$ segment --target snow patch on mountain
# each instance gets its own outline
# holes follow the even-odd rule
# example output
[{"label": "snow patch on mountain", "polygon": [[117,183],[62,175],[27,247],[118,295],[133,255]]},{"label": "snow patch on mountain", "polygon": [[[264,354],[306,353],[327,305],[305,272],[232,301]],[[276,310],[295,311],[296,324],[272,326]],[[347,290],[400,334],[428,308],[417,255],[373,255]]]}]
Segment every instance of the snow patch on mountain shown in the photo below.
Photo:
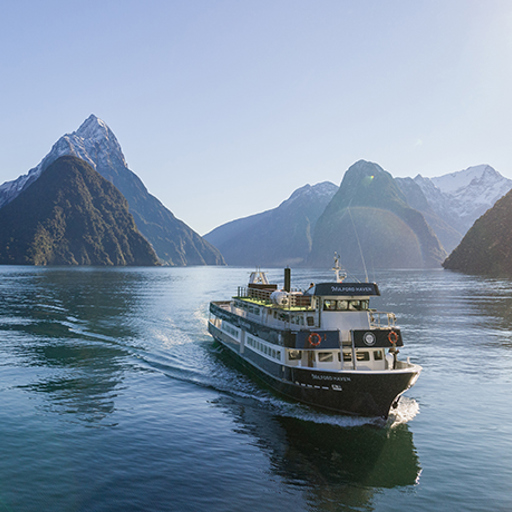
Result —
[{"label": "snow patch on mountain", "polygon": [[75,132],[62,136],[53,146],[50,152],[37,166],[15,180],[6,182],[0,186],[0,208],[10,202],[39,177],[42,172],[58,158],[65,155],[72,155],[84,160],[96,169],[102,160],[115,158],[122,165],[128,169],[121,147],[115,136],[106,123],[92,114]]},{"label": "snow patch on mountain", "polygon": [[512,188],[512,180],[506,178],[489,165],[478,165],[456,172],[433,178],[425,178],[419,175],[413,179],[421,189],[432,209],[442,218],[453,226],[463,234],[471,227],[475,220],[481,216]]},{"label": "snow patch on mountain", "polygon": [[308,184],[294,191],[289,198],[282,202],[279,207],[291,204],[292,203],[300,198],[305,198],[314,199],[312,198],[325,199],[327,203],[334,195],[337,191],[339,187],[331,182],[325,181],[312,186]]},{"label": "snow patch on mountain", "polygon": [[431,181],[443,192],[449,194],[456,194],[470,185],[473,180],[480,180],[484,174],[488,174],[489,176],[500,177],[499,173],[489,166],[484,164],[467,168],[467,169],[451,173],[438,177],[431,178]]}]

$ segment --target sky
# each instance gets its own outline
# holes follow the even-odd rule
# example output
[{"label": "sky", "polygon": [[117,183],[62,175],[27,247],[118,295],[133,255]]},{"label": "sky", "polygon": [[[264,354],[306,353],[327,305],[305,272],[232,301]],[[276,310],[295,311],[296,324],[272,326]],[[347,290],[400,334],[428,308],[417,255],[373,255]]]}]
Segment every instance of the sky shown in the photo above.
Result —
[{"label": "sky", "polygon": [[155,196],[176,215],[201,235],[226,222],[276,207],[297,188],[327,180],[339,185],[346,170],[359,159],[374,161],[395,176],[437,176],[485,163],[512,179],[512,2],[508,0],[129,0],[17,0],[0,2],[0,183],[14,179],[34,168],[63,134],[74,132],[91,113],[104,120],[117,136],[129,166]]}]

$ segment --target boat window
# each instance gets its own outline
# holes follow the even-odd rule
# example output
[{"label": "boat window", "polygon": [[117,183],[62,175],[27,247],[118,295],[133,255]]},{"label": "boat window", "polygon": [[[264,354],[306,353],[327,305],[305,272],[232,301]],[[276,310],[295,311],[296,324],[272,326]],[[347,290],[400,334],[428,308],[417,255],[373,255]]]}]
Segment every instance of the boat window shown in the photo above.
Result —
[{"label": "boat window", "polygon": [[314,317],[310,316],[308,316],[307,319],[307,325],[310,326],[314,326]]},{"label": "boat window", "polygon": [[352,354],[349,352],[343,352],[343,361],[352,361]]},{"label": "boat window", "polygon": [[378,350],[373,352],[374,360],[378,361],[383,359],[383,354],[382,350]]},{"label": "boat window", "polygon": [[232,336],[238,338],[239,334],[232,326],[224,322],[223,326],[223,330]]},{"label": "boat window", "polygon": [[365,352],[367,351],[363,352],[358,352],[356,355],[357,361],[368,361],[370,360],[370,356],[369,352]]},{"label": "boat window", "polygon": [[321,362],[333,362],[333,353],[331,352],[319,352],[318,355],[318,361]]},{"label": "boat window", "polygon": [[325,301],[324,302],[324,310],[335,310],[336,308],[336,301],[332,300],[327,300]]},{"label": "boat window", "polygon": [[323,304],[323,309],[326,311],[335,311],[333,310],[341,311],[345,311],[349,310],[352,311],[356,311],[367,310],[369,307],[369,300],[325,300]]},{"label": "boat window", "polygon": [[349,309],[352,310],[359,310],[360,308],[360,301],[350,301],[349,305]]},{"label": "boat window", "polygon": [[289,350],[288,355],[289,360],[296,360],[301,359],[302,355],[301,351],[299,350]]}]

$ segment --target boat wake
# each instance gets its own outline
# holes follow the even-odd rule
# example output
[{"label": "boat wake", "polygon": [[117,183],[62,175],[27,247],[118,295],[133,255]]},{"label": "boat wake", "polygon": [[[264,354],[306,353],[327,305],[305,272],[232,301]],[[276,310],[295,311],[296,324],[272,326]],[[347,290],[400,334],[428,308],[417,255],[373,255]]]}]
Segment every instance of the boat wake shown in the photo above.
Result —
[{"label": "boat wake", "polygon": [[391,411],[388,419],[388,423],[391,427],[395,427],[399,425],[407,423],[414,419],[419,412],[420,408],[418,403],[413,398],[401,396],[400,400],[397,408]]},{"label": "boat wake", "polygon": [[215,404],[236,405],[260,409],[264,413],[277,417],[294,419],[312,423],[337,426],[345,428],[358,427],[366,425],[389,428],[410,422],[419,412],[419,405],[413,398],[401,397],[397,408],[392,410],[387,421],[377,417],[365,417],[326,413],[297,402],[289,402],[261,386],[234,365],[223,349],[217,343],[212,343],[206,328],[207,318],[202,309],[195,314],[196,319],[201,326],[200,333],[193,334],[174,329],[171,337],[166,333],[155,334],[158,339],[158,346],[147,352],[138,351],[137,358],[154,371],[160,372],[172,379],[209,389],[219,393],[219,397],[210,401]]},{"label": "boat wake", "polygon": [[231,404],[260,409],[266,414],[277,417],[289,418],[311,423],[336,426],[344,428],[360,427],[367,425],[383,428],[393,428],[399,425],[409,423],[419,412],[419,405],[414,399],[407,397],[401,397],[397,408],[392,410],[387,420],[377,417],[368,417],[332,414],[316,410],[306,405],[287,401],[275,395],[268,390],[260,386],[247,376],[235,368],[226,365],[223,361],[223,351],[218,348],[211,348],[210,354],[218,358],[214,363],[202,368],[193,368],[187,365],[177,365],[176,358],[161,354],[154,354],[138,355],[142,360],[155,371],[160,372],[172,379],[202,387],[220,393],[220,397],[210,402],[221,405]]}]

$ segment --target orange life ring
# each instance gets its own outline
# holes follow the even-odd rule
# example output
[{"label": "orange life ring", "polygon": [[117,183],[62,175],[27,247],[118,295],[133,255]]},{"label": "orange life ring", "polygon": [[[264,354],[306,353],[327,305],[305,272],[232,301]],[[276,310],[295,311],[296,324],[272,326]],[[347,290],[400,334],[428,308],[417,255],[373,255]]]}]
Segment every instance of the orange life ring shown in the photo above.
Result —
[{"label": "orange life ring", "polygon": [[[321,342],[322,340],[320,334],[314,332],[309,335],[308,340],[311,346],[318,346]],[[315,338],[319,341],[314,342],[313,340]]]},{"label": "orange life ring", "polygon": [[398,336],[396,332],[393,330],[391,330],[388,334],[388,339],[391,344],[394,345],[396,344],[398,340]]}]

